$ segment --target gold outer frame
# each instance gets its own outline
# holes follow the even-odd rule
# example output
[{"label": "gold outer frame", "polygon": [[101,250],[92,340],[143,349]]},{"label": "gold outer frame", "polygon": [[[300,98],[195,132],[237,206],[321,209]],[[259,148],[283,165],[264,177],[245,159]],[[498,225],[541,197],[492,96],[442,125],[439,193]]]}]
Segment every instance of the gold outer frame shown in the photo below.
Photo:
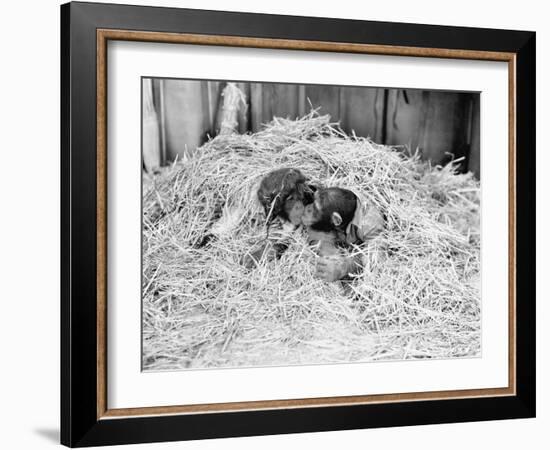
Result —
[{"label": "gold outer frame", "polygon": [[[128,417],[247,411],[384,403],[506,396],[516,395],[516,207],[516,53],[381,45],[333,42],[254,38],[232,36],[168,33],[107,29],[96,29],[97,43],[96,51],[97,63],[97,187],[97,324],[97,419],[101,420]],[[509,210],[508,233],[509,268],[508,305],[509,309],[508,324],[508,386],[500,388],[419,392],[384,394],[238,402],[109,409],[107,402],[107,217],[107,45],[108,40],[172,43],[295,50],[373,54],[399,56],[483,60],[507,62],[509,77],[509,118],[508,123],[509,145],[508,202]]]}]

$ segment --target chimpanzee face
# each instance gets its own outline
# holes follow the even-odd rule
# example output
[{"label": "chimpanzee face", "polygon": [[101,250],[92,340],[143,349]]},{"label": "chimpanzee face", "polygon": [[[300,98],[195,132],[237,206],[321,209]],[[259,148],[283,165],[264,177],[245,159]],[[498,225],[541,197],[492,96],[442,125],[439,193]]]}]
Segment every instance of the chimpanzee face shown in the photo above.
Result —
[{"label": "chimpanzee face", "polygon": [[307,205],[304,209],[302,217],[302,223],[306,226],[313,226],[318,223],[322,221],[323,217],[323,213],[319,198],[317,191],[314,196],[314,202]]},{"label": "chimpanzee face", "polygon": [[353,218],[357,204],[356,196],[350,191],[346,189],[335,187],[320,189],[315,192],[313,203],[307,205],[303,214],[302,219],[303,224],[316,230],[328,232],[336,230],[343,230]]},{"label": "chimpanzee face", "polygon": [[292,193],[286,200],[284,206],[284,214],[281,215],[286,215],[286,219],[296,226],[302,224],[302,216],[304,212],[305,207],[304,202],[300,197]]}]

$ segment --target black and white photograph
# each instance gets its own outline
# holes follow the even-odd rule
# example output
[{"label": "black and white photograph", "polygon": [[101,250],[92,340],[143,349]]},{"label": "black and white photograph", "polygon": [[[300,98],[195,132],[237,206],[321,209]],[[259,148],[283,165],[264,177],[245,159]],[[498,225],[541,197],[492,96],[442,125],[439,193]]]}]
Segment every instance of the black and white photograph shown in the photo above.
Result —
[{"label": "black and white photograph", "polygon": [[473,358],[481,356],[480,226],[480,93],[472,92],[211,80],[197,80],[142,77],[142,371],[350,363],[393,360]]}]

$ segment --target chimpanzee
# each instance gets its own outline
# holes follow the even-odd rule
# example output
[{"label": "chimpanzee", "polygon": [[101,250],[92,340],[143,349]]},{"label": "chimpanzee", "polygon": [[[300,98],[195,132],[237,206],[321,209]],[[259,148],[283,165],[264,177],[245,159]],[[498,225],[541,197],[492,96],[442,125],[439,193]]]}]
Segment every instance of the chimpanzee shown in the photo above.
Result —
[{"label": "chimpanzee", "polygon": [[317,244],[320,258],[317,267],[317,275],[326,281],[334,281],[346,278],[361,271],[363,265],[361,255],[352,256],[345,249],[353,245],[360,245],[375,237],[383,230],[385,221],[383,216],[377,207],[367,202],[361,202],[355,193],[349,190],[336,187],[318,189],[314,194],[314,201],[306,206],[302,218],[302,222],[308,229],[310,244]]},{"label": "chimpanzee", "polygon": [[257,193],[257,197],[265,213],[268,238],[258,246],[246,254],[243,260],[244,265],[249,268],[255,266],[263,258],[271,259],[280,257],[283,252],[288,248],[288,233],[301,225],[305,206],[313,202],[313,197],[316,187],[307,183],[306,177],[297,168],[281,168],[268,173],[261,181]]},{"label": "chimpanzee", "polygon": [[263,207],[268,223],[271,223],[275,218],[279,217],[284,221],[296,226],[301,225],[301,220],[305,205],[313,202],[313,195],[316,188],[306,183],[307,179],[298,169],[292,168],[281,168],[268,173],[261,181],[257,194],[258,199]]}]

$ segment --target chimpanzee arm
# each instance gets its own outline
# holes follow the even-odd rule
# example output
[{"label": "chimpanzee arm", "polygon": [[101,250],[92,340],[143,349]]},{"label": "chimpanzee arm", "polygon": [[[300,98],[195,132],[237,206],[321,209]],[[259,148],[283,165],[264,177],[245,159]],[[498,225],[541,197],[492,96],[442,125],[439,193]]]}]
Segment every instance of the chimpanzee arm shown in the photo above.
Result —
[{"label": "chimpanzee arm", "polygon": [[326,281],[331,282],[339,280],[347,279],[361,272],[364,266],[363,261],[363,256],[361,253],[351,254],[342,249],[339,254],[322,256],[319,259],[317,263],[316,272],[317,276]]}]

